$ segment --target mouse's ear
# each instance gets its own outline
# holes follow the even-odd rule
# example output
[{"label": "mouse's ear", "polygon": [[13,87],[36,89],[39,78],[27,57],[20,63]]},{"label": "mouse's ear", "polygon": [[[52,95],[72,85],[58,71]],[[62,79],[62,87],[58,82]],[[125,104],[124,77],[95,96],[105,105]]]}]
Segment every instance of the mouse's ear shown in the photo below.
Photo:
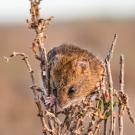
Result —
[{"label": "mouse's ear", "polygon": [[76,60],[74,61],[74,65],[75,69],[78,69],[79,71],[79,68],[82,73],[88,70],[89,68],[89,61],[86,59],[79,59],[81,60]]}]

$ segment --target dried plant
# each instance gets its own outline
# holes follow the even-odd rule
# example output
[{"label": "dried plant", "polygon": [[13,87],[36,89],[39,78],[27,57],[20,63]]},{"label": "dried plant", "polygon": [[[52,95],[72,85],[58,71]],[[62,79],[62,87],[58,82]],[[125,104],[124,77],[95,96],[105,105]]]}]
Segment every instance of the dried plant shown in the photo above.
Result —
[{"label": "dried plant", "polygon": [[[8,62],[12,57],[20,56],[25,63],[30,74],[32,84],[31,88],[33,93],[34,100],[38,110],[38,115],[41,121],[42,126],[44,135],[95,135],[99,134],[110,135],[114,135],[115,133],[116,116],[118,115],[119,127],[119,135],[123,135],[123,116],[125,112],[127,112],[132,123],[134,123],[134,119],[131,112],[128,102],[128,95],[124,91],[124,57],[122,54],[120,57],[120,74],[119,78],[120,82],[120,86],[119,90],[116,90],[113,85],[111,66],[110,62],[112,58],[114,51],[115,45],[116,47],[117,34],[114,35],[114,39],[108,54],[105,59],[104,63],[105,65],[106,73],[105,77],[102,82],[98,88],[98,92],[94,93],[94,94],[87,97],[81,101],[77,104],[72,104],[68,107],[60,111],[57,110],[57,104],[53,95],[50,93],[48,85],[49,79],[47,75],[47,67],[48,63],[47,56],[44,43],[46,39],[45,32],[51,21],[53,17],[49,17],[49,18],[45,20],[40,17],[40,12],[39,7],[41,0],[30,0],[31,7],[30,10],[31,20],[27,20],[28,25],[29,29],[33,29],[36,34],[34,40],[32,44],[32,50],[34,54],[36,59],[40,62],[41,75],[41,79],[43,83],[43,88],[37,86],[35,80],[34,71],[33,71],[27,56],[26,54],[18,52],[13,52],[8,59],[6,56],[5,58]],[[119,110],[117,115],[116,115],[117,111],[116,110],[117,106]],[[109,130],[106,126],[110,125]],[[104,128],[101,127],[104,123]]]}]

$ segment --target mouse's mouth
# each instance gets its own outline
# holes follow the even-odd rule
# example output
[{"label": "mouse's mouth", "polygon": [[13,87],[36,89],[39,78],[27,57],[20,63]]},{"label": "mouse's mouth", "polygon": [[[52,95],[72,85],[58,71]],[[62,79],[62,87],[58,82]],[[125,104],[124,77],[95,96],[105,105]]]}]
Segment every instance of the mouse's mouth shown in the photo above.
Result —
[{"label": "mouse's mouth", "polygon": [[62,101],[61,103],[59,100],[59,107],[63,109],[70,107],[72,105],[73,106],[78,105],[81,101],[85,99],[85,97],[79,97],[71,100],[70,98],[70,100],[66,100],[65,102]]}]

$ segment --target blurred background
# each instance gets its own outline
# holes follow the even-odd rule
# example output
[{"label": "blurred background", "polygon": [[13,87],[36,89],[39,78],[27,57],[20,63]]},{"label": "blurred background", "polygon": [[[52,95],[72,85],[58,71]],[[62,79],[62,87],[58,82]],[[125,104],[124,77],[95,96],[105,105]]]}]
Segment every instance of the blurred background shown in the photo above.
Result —
[{"label": "blurred background", "polygon": [[[125,90],[129,97],[129,102],[134,115],[135,117],[135,97],[134,99],[135,89],[134,91],[135,85],[134,81],[135,79],[135,41],[135,0],[96,0],[92,1],[88,0],[43,0],[41,4],[41,11],[42,17],[46,18],[49,16],[53,16],[55,17],[47,32],[48,38],[45,44],[48,52],[50,49],[63,43],[72,43],[87,49],[92,52],[98,56],[102,59],[104,59],[113,39],[114,33],[118,33],[118,40],[116,48],[112,62],[112,68],[114,84],[116,89],[120,88],[119,87],[119,57],[122,52],[125,56],[125,74]],[[31,49],[31,44],[34,38],[34,32],[27,29],[26,19],[30,18],[29,17],[29,9],[30,7],[29,0],[4,0],[0,2],[0,70],[0,135],[37,135],[41,134],[41,125],[39,119],[36,115],[36,107],[33,101],[32,93],[29,87],[31,85],[29,75],[25,66],[23,62],[18,58],[13,59],[10,63],[6,63],[2,58],[2,56],[8,56],[14,51],[24,52],[28,54],[30,58],[31,63],[36,75],[37,82],[40,86],[40,71],[38,66],[39,64],[34,58]],[[135,127],[131,123],[125,114],[124,124],[124,135],[135,135]]]}]

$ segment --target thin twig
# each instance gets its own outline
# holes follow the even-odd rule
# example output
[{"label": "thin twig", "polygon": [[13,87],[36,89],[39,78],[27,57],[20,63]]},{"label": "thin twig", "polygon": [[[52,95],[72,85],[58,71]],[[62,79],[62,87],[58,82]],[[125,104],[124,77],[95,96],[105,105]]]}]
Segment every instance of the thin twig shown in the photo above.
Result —
[{"label": "thin twig", "polygon": [[[30,0],[31,6],[30,11],[31,17],[31,21],[28,21],[27,19],[28,27],[31,29],[35,30],[36,34],[35,38],[32,45],[32,49],[34,53],[36,58],[38,58],[38,60],[40,60],[41,75],[44,88],[44,91],[47,96],[49,96],[50,93],[49,92],[48,83],[49,79],[48,81],[47,70],[47,57],[46,50],[44,46],[44,42],[46,38],[45,34],[44,33],[50,23],[52,19],[52,17],[49,17],[47,20],[40,18],[40,14],[39,10],[40,11],[39,7],[41,0]],[[38,57],[37,50],[38,48],[39,55]]]},{"label": "thin twig", "polygon": [[[9,58],[5,57],[4,58],[8,61],[12,58],[14,57],[21,56],[25,63],[30,74],[31,79],[32,83],[32,87],[31,88],[33,92],[35,104],[37,105],[38,111],[38,116],[39,116],[44,130],[47,129],[49,129],[46,124],[45,121],[45,119],[43,113],[42,104],[41,106],[41,101],[39,100],[39,96],[38,96],[36,88],[37,88],[36,85],[34,75],[34,71],[33,71],[29,61],[28,58],[28,56],[24,53],[17,52],[13,52],[10,56]],[[44,135],[46,135],[45,133]]]},{"label": "thin twig", "polygon": [[130,121],[134,124],[135,122],[135,118],[134,118],[130,108],[128,104],[126,108]]},{"label": "thin twig", "polygon": [[[120,91],[124,92],[124,55],[121,55],[120,58],[120,70],[119,83],[119,87]],[[119,123],[119,134],[122,135],[123,135],[123,115],[121,113],[122,109],[122,105],[120,103],[119,110],[119,115],[118,119]]]},{"label": "thin twig", "polygon": [[[105,112],[107,108],[106,107],[106,99],[105,94],[107,91],[105,83],[105,77],[104,75],[103,81],[101,87],[103,97],[102,101],[103,99],[103,106],[104,112]],[[104,122],[104,126],[103,135],[107,135],[107,125],[108,119],[105,119]]]},{"label": "thin twig", "polygon": [[113,121],[114,117],[113,114],[114,116],[113,111],[114,111],[113,104],[114,103],[113,98],[113,83],[111,70],[110,63],[111,60],[113,55],[114,49],[116,45],[117,38],[117,34],[115,34],[114,37],[114,39],[113,39],[111,47],[107,56],[105,59],[105,64],[106,68],[107,78],[109,88],[111,101],[111,126],[110,135],[114,135],[114,119]]},{"label": "thin twig", "polygon": [[110,62],[106,61],[106,70],[108,77],[108,82],[110,94],[111,104],[111,128],[110,135],[113,135],[114,131],[114,127],[113,118],[114,120],[113,111],[114,111],[113,106],[114,101],[113,100],[113,83],[111,71]]},{"label": "thin twig", "polygon": [[110,62],[112,58],[115,46],[116,46],[116,44],[118,36],[116,33],[114,36],[113,42],[112,40],[112,44],[109,50],[108,54],[105,59],[106,61]]}]

